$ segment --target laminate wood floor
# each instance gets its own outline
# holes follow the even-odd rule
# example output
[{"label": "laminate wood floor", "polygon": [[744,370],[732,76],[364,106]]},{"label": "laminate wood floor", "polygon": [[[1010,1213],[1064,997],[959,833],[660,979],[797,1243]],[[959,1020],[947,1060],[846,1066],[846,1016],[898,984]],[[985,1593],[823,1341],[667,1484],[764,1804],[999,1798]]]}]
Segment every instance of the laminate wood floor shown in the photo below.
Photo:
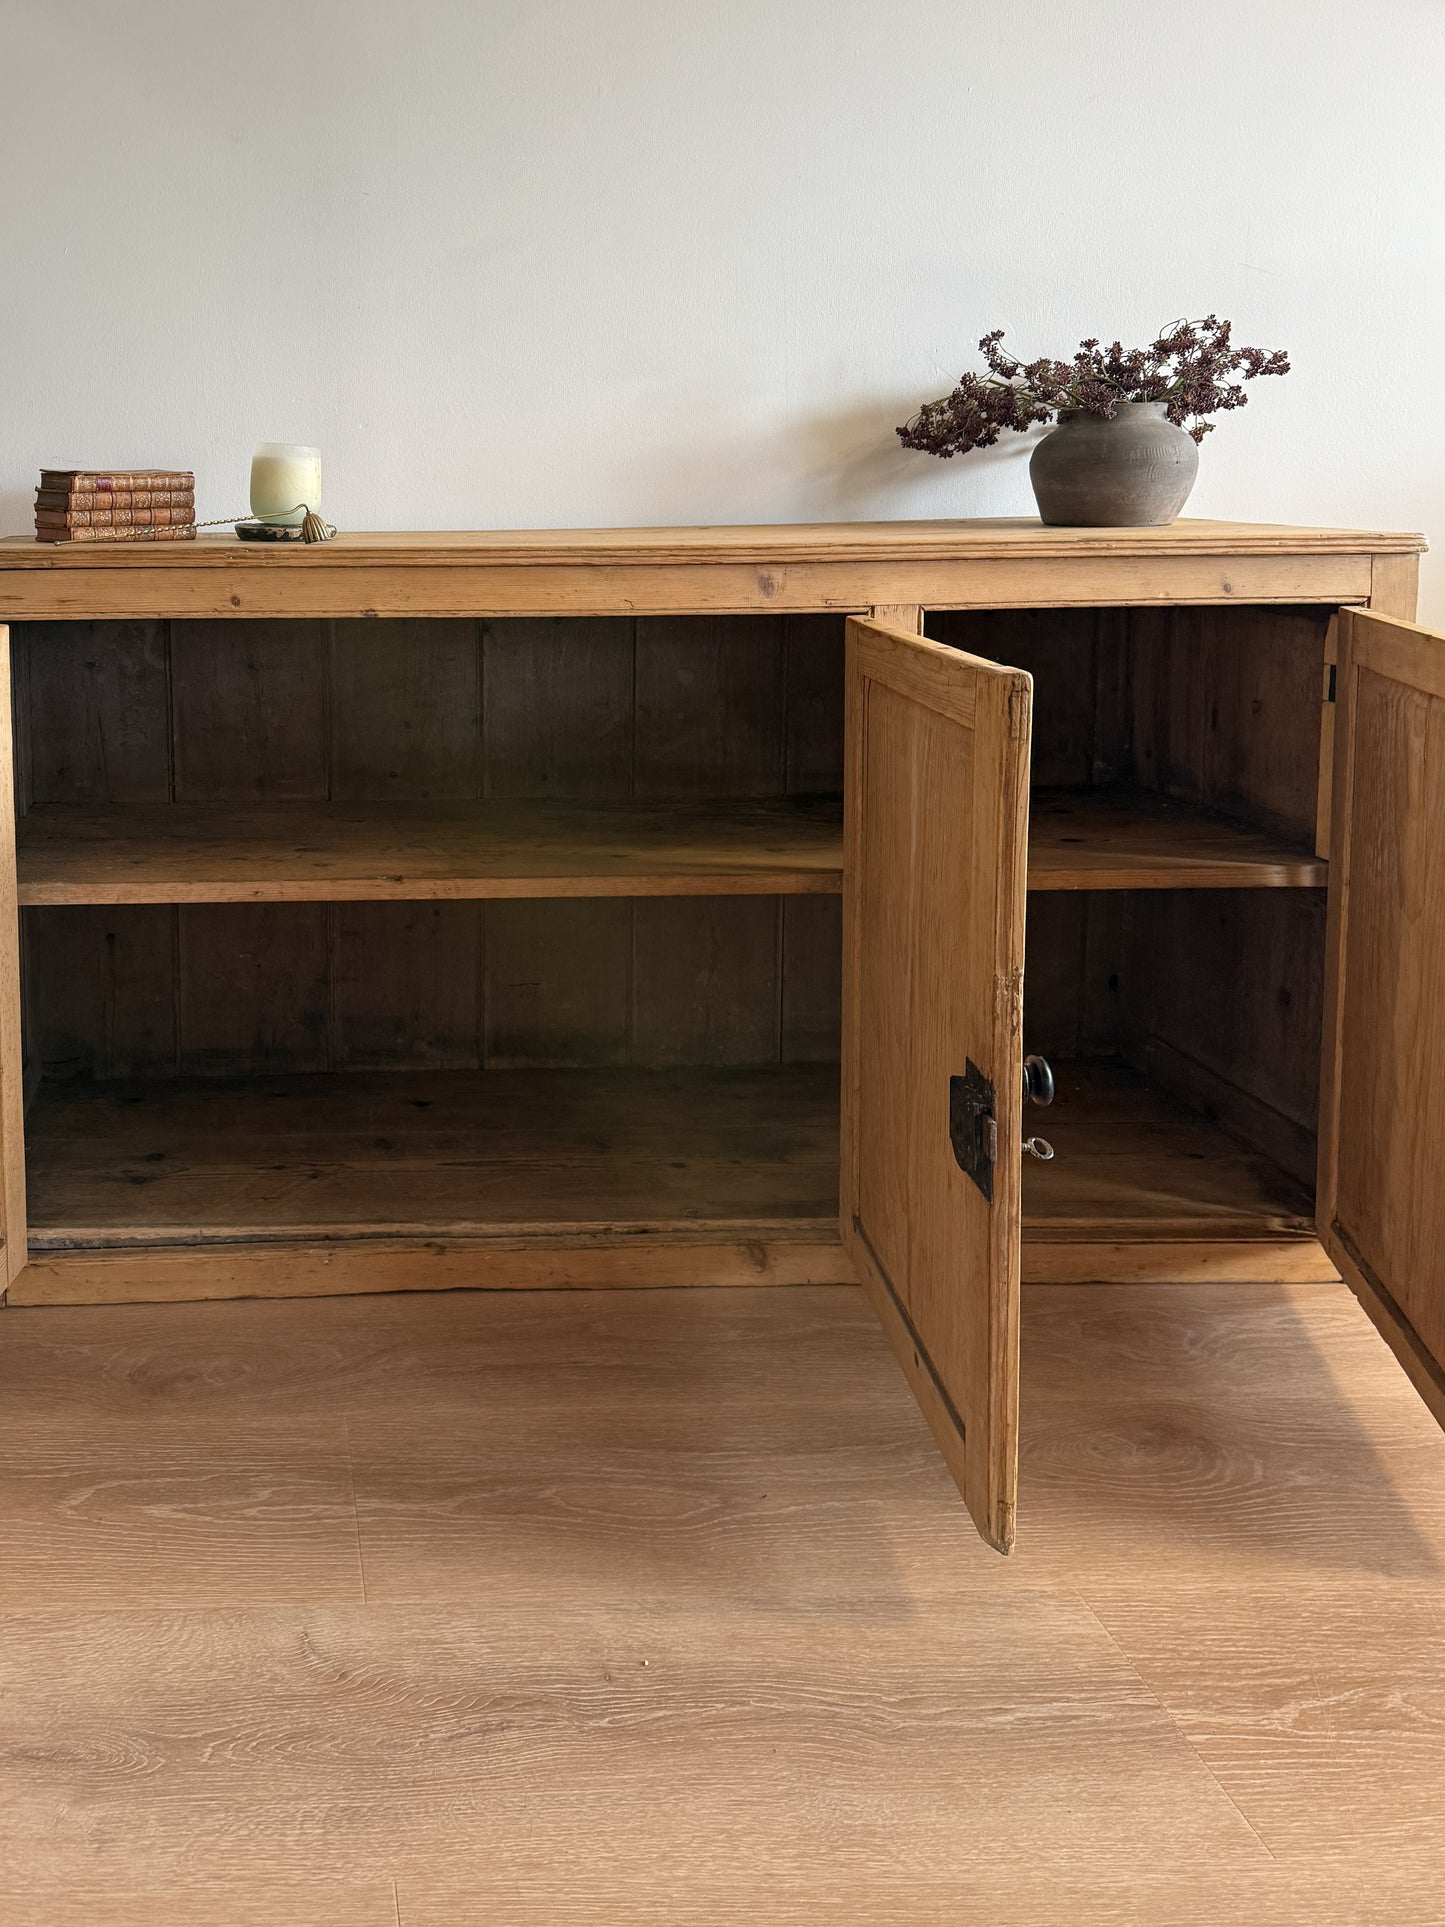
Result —
[{"label": "laminate wood floor", "polygon": [[1445,1442],[1343,1287],[1038,1287],[1025,1294],[1024,1442],[1018,1552],[1005,1562],[981,1546],[860,1297],[849,1288],[449,1295],[10,1311],[0,1312],[0,1921],[20,1927],[631,1927],[631,1922],[1000,1926],[1437,1923],[1445,1916]]}]

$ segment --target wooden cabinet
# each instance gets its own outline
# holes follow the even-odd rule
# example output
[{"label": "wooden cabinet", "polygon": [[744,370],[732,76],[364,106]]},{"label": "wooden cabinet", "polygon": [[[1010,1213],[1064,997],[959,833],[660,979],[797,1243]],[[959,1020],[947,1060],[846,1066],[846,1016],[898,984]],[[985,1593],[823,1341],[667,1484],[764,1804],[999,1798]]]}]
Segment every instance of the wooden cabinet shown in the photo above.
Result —
[{"label": "wooden cabinet", "polygon": [[[1027,1281],[1348,1278],[1432,1407],[1445,1419],[1445,1231],[1437,1181],[1445,1046],[1445,645],[1412,626],[1418,537],[1198,522],[1136,532],[975,523],[342,538],[321,548],[0,544],[0,617],[11,626],[15,816],[0,838],[0,1185],[9,1304],[479,1287],[864,1282],[980,1529],[1003,1548],[1014,1532],[1019,1288]],[[1058,1096],[1047,1111],[1025,1106],[1025,1053],[1051,1061]]]}]

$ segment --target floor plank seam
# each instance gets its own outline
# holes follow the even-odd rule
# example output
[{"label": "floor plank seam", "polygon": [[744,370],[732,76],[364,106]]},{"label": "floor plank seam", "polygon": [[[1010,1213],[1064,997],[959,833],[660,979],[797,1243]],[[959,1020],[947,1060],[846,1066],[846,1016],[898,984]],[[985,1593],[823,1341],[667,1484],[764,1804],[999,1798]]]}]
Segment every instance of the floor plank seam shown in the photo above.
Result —
[{"label": "floor plank seam", "polygon": [[1098,1626],[1143,1689],[1154,1701],[1181,1741],[1220,1791],[1273,1863],[1278,1864],[1279,1857],[1186,1733],[1166,1703],[1145,1678],[1132,1658],[1122,1646],[1090,1602],[1077,1587],[1070,1587],[1076,1597]]}]

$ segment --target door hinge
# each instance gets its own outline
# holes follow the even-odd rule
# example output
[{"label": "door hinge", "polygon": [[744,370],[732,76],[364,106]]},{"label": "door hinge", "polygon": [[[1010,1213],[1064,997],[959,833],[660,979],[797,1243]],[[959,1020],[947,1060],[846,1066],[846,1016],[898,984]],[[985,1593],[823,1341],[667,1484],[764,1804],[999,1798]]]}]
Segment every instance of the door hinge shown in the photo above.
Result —
[{"label": "door hinge", "polygon": [[997,1161],[998,1141],[994,1085],[970,1058],[963,1076],[951,1076],[949,1088],[949,1128],[951,1144],[957,1163],[990,1203],[993,1198],[993,1171]]}]

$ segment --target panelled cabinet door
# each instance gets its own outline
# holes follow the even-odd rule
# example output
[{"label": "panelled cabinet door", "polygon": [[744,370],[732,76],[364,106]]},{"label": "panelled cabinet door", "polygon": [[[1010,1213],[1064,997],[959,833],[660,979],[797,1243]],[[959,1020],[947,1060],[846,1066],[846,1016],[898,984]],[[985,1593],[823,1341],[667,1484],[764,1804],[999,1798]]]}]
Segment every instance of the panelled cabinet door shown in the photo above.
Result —
[{"label": "panelled cabinet door", "polygon": [[0,1250],[0,1290],[12,1283],[27,1262],[27,1239],[24,1150],[24,1078],[20,981],[10,637],[9,629],[0,624],[0,1234],[5,1242]]},{"label": "panelled cabinet door", "polygon": [[842,1237],[982,1535],[1001,1551],[1012,1544],[1017,1477],[1018,1347],[1022,1057],[1021,1029],[1031,678],[875,621],[848,621],[845,807]]},{"label": "panelled cabinet door", "polygon": [[1435,1413],[1445,1424],[1445,640],[1411,624],[1348,610],[1340,618],[1318,1201],[1320,1239]]}]

